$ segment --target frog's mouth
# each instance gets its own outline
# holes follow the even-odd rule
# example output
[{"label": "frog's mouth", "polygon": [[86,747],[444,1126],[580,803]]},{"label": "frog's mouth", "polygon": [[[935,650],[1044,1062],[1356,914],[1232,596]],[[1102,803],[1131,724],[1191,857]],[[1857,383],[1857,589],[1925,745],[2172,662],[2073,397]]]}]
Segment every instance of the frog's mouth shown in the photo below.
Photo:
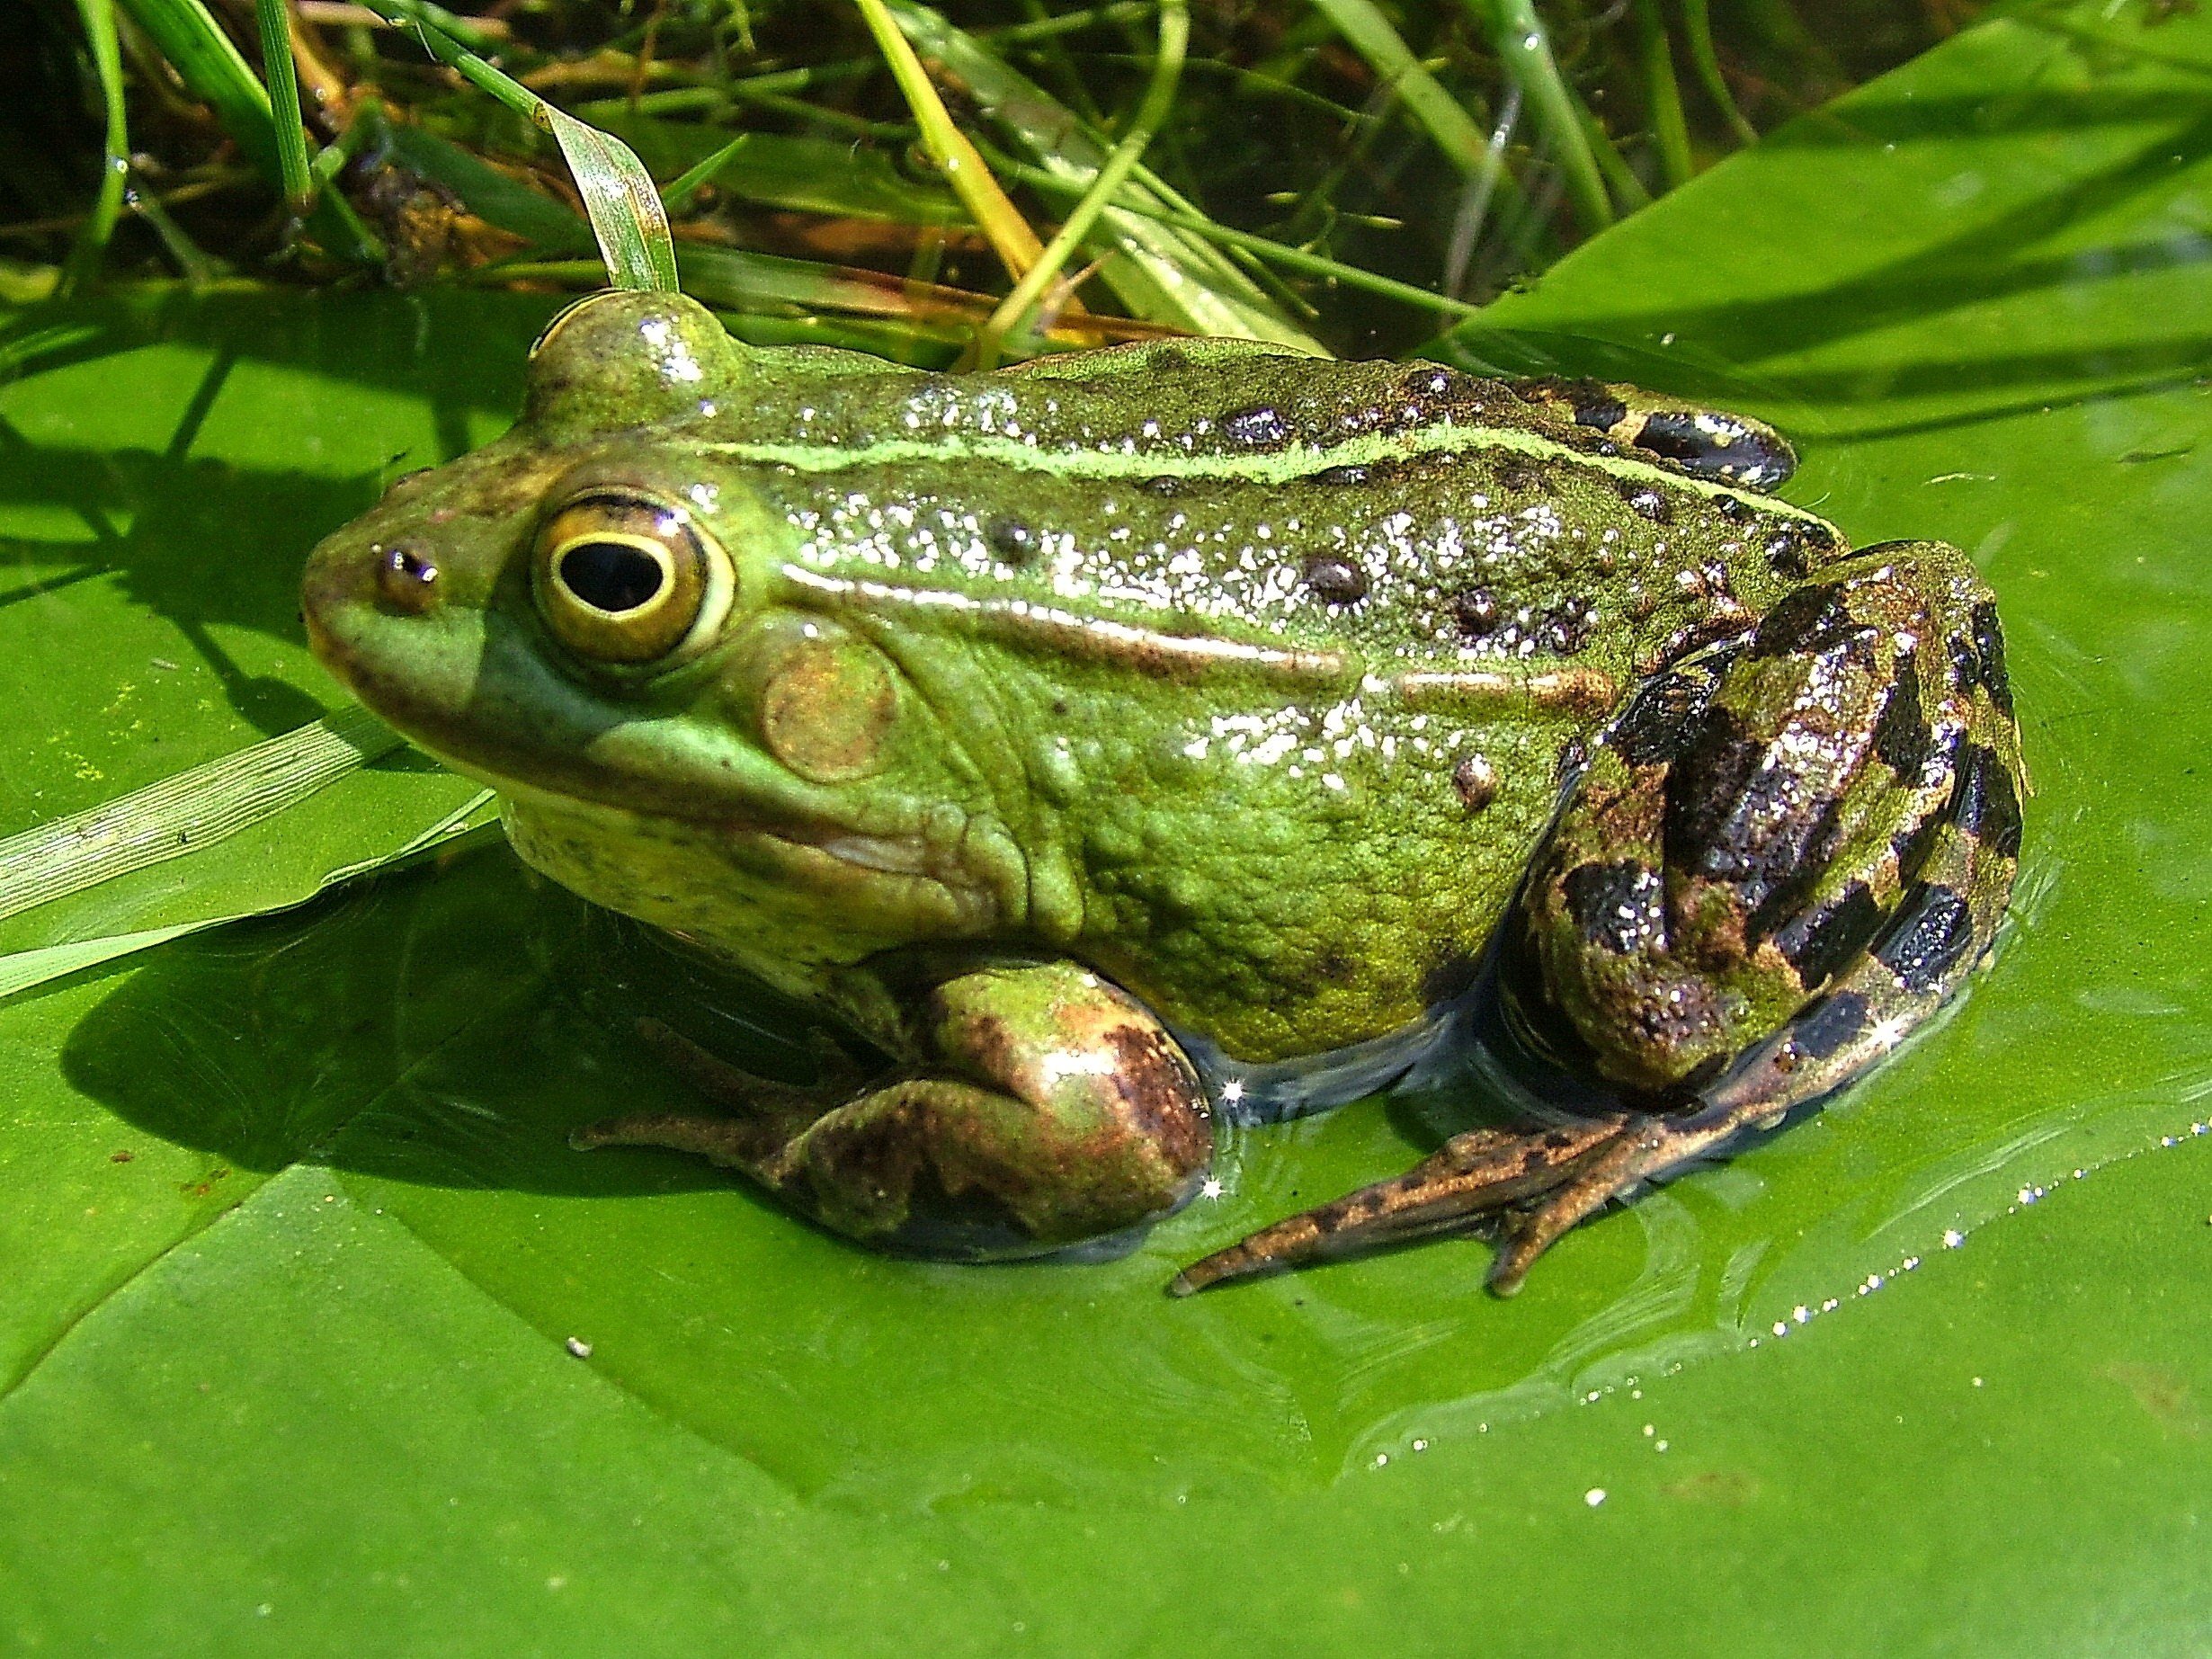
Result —
[{"label": "frog's mouth", "polygon": [[810,784],[776,764],[728,723],[687,707],[658,710],[629,703],[560,671],[527,631],[495,611],[461,607],[393,616],[364,598],[347,563],[318,553],[305,584],[303,617],[317,657],[365,705],[442,763],[513,799],[628,816],[638,829],[715,844],[810,887],[873,887],[870,904],[905,909],[918,901],[917,884],[937,890],[931,907],[1003,918],[1023,896],[984,878],[968,857],[966,815],[945,804],[922,803],[873,780],[861,789]]}]

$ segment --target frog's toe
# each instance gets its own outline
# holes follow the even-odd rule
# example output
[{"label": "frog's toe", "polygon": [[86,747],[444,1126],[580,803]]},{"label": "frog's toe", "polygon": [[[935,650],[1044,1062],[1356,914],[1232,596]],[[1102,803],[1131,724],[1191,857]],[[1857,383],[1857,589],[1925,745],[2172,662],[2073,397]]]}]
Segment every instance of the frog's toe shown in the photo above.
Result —
[{"label": "frog's toe", "polygon": [[570,1146],[581,1151],[619,1146],[666,1148],[702,1156],[718,1164],[760,1175],[783,1143],[781,1136],[757,1121],[747,1118],[670,1112],[647,1112],[602,1119],[576,1128],[568,1136]]},{"label": "frog's toe", "polygon": [[[1278,1271],[1300,1264],[1482,1227],[1512,1207],[1555,1193],[1580,1192],[1587,1182],[1605,1183],[1599,1198],[1543,1235],[1526,1260],[1621,1185],[1612,1175],[1626,1156],[1619,1148],[1640,1145],[1654,1119],[1638,1116],[1608,1118],[1527,1133],[1486,1127],[1458,1135],[1411,1171],[1280,1221],[1185,1268],[1168,1287],[1172,1295],[1185,1296],[1227,1280]],[[1552,1202],[1548,1200],[1509,1230],[1510,1237],[1534,1236]],[[1526,1270],[1525,1261],[1504,1286],[1492,1280],[1507,1293]]]},{"label": "frog's toe", "polygon": [[1712,1150],[1744,1128],[1743,1113],[1702,1110],[1681,1119],[1645,1113],[1624,1114],[1525,1133],[1486,1128],[1459,1135],[1408,1173],[1274,1224],[1186,1268],[1168,1287],[1172,1295],[1187,1295],[1221,1282],[1426,1238],[1495,1227],[1502,1240],[1487,1280],[1499,1296],[1514,1295],[1532,1265],[1558,1237],[1608,1203]]}]

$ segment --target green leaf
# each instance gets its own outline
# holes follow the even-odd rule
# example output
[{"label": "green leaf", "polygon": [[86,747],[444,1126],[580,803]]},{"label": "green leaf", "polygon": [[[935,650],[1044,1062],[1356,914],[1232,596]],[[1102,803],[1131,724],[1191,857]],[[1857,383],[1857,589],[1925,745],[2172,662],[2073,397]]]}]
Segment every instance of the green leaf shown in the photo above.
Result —
[{"label": "green leaf", "polygon": [[816,137],[747,130],[731,140],[723,129],[633,113],[622,101],[606,100],[578,106],[575,113],[625,140],[656,174],[672,177],[719,157],[711,183],[724,194],[767,207],[802,212],[940,227],[967,223],[964,209],[941,186],[904,176],[886,153]]},{"label": "green leaf", "polygon": [[104,120],[101,184],[91,210],[72,246],[62,285],[71,292],[96,278],[123,204],[129,165],[129,131],[118,29],[111,0],[78,0],[77,6],[100,90]]},{"label": "green leaf", "polygon": [[554,135],[584,201],[591,225],[613,287],[676,292],[679,287],[674,250],[666,216],[650,175],[626,146],[540,100],[532,107],[532,118]]},{"label": "green leaf", "polygon": [[[14,375],[0,391],[0,678],[14,716],[0,759],[0,995],[183,932],[306,899],[346,870],[411,855],[465,825],[477,790],[398,746],[335,691],[309,660],[298,626],[297,573],[306,545],[364,506],[397,468],[441,458],[497,429],[465,392],[426,404],[404,363],[420,348],[448,352],[513,396],[515,365],[483,362],[468,329],[478,301],[449,302],[433,325],[388,298],[324,296],[272,312],[241,291],[199,296],[156,289],[38,314],[4,331]],[[542,317],[543,300],[489,302],[482,315]]]},{"label": "green leaf", "polygon": [[[1974,551],[2002,598],[2035,781],[2020,903],[1995,961],[1949,1020],[1821,1116],[1573,1233],[1509,1305],[1482,1293],[1483,1244],[1448,1242],[1176,1303],[1158,1294],[1170,1268],[1245,1226],[1402,1164],[1455,1120],[1450,1100],[1374,1103],[1231,1137],[1224,1186],[1118,1262],[970,1270],[865,1256],[792,1221],[692,1161],[566,1148],[575,1124],[681,1098],[631,1028],[650,1009],[763,1072],[807,1075],[797,1011],[696,976],[669,944],[592,912],[484,846],[290,914],[199,934],[0,1006],[0,1641],[28,1651],[746,1654],[1618,1653],[1664,1655],[2194,1653],[2212,1616],[2202,1497],[2212,1471],[2212,1358],[2201,1333],[2212,1248],[2212,1036],[2200,683],[2212,641],[2206,211],[2212,196],[2212,18],[2178,14],[2148,32],[2083,12],[2096,42],[2024,16],[1986,24],[1629,218],[1440,348],[1468,361],[1640,376],[1785,420],[1806,457],[1792,490],[1859,539],[1942,535]],[[423,459],[480,439],[513,405],[522,350],[549,302],[284,294],[53,312],[0,398],[7,582],[0,593],[7,831],[221,754],[324,696],[285,611],[300,549],[370,498],[394,449]],[[428,808],[429,773],[386,777]]]}]

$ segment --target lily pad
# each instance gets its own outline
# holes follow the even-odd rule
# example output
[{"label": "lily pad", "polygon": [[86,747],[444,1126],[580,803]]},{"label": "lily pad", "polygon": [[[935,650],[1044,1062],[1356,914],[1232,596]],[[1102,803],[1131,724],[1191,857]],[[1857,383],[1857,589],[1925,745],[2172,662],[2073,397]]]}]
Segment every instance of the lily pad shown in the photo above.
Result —
[{"label": "lily pad", "polygon": [[[1578,1229],[1506,1304],[1482,1291],[1483,1244],[1450,1242],[1171,1303],[1159,1291],[1173,1267],[1257,1221],[1404,1164],[1449,1126],[1453,1102],[1372,1102],[1233,1141],[1223,1186],[1118,1262],[968,1270],[861,1255],[675,1156],[568,1151],[569,1126],[676,1093],[629,1028],[650,1007],[763,1070],[805,1075],[802,1012],[704,979],[666,945],[532,879],[495,843],[43,987],[0,1010],[0,1638],[32,1650],[692,1653],[721,1637],[762,1652],[1470,1652],[1503,1646],[1662,1653],[2195,1651],[2212,1608],[2200,1518],[2208,1467],[2202,1286],[2212,1262],[2201,666],[2212,646],[2200,529],[2212,507],[2212,22],[2184,14],[2145,29],[2087,10],[1993,22],[1745,154],[1601,236],[1438,352],[1500,367],[1623,374],[1731,401],[1787,424],[1806,459],[1790,491],[1861,540],[1940,535],[1973,552],[2002,600],[2034,780],[2021,901],[1994,963],[1941,1025],[1817,1119]],[[222,293],[126,297],[19,321],[52,345],[0,389],[10,581],[0,595],[0,677],[17,718],[0,759],[5,830],[90,804],[330,706],[290,609],[297,556],[398,468],[468,446],[497,427],[542,302]],[[436,772],[384,765],[313,843],[329,869],[404,841],[466,797]]]}]

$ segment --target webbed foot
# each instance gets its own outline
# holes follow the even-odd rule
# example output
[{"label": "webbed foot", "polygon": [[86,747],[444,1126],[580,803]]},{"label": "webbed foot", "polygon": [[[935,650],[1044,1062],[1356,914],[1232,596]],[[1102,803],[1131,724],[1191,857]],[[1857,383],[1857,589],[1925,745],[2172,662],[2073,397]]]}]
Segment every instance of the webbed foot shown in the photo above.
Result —
[{"label": "webbed foot", "polygon": [[1524,1134],[1486,1128],[1458,1135],[1413,1170],[1279,1222],[1189,1266],[1169,1284],[1170,1294],[1184,1296],[1228,1280],[1268,1273],[1359,1251],[1475,1229],[1494,1220],[1502,1240],[1487,1278],[1491,1289],[1503,1297],[1515,1293],[1536,1259],[1564,1233],[1613,1198],[1694,1156],[1735,1132],[1738,1124],[1629,1114]]}]

